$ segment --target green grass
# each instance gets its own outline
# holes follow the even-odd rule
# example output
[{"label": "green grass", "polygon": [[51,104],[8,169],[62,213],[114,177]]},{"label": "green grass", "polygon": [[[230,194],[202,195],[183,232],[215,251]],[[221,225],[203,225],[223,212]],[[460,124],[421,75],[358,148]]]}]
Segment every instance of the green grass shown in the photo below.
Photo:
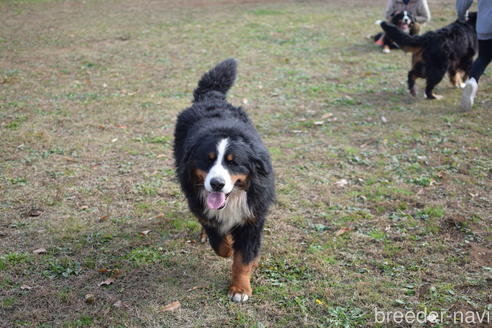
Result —
[{"label": "green grass", "polygon": [[[445,98],[437,102],[422,99],[423,81],[418,81],[419,97],[409,97],[404,82],[411,57],[397,50],[385,56],[364,36],[378,31],[373,22],[380,17],[384,5],[360,0],[317,2],[274,2],[206,1],[135,2],[32,0],[7,0],[0,3],[0,327],[379,327],[373,319],[374,307],[384,311],[433,309],[482,310],[490,308],[490,273],[492,253],[491,191],[492,153],[492,83],[489,70],[481,79],[475,110],[465,114],[457,108],[461,93],[443,80],[435,90]],[[230,260],[217,257],[209,246],[197,242],[201,226],[191,214],[175,177],[172,153],[173,129],[178,112],[189,106],[198,78],[213,65],[229,56],[239,59],[238,79],[228,100],[247,109],[271,154],[276,176],[277,202],[267,220],[261,259],[252,281],[254,296],[245,304],[230,303],[226,294],[230,276]],[[441,27],[455,16],[453,0],[431,2],[433,18],[426,29]],[[164,305],[180,300],[181,309],[175,312],[161,311]],[[87,293],[95,295],[93,304],[85,303]],[[45,248],[47,253],[35,254],[33,250]],[[336,185],[342,178],[348,182],[345,186]],[[110,285],[99,285],[112,278]]]}]

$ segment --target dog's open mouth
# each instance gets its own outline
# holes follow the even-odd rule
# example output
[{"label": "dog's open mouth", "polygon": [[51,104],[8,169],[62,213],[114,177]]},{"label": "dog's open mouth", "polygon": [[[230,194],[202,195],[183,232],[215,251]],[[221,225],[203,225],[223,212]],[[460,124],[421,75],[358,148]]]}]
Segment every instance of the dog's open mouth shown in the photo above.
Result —
[{"label": "dog's open mouth", "polygon": [[210,192],[207,197],[207,204],[210,209],[215,210],[220,210],[224,208],[226,204],[227,200],[228,196],[229,198],[230,193],[216,192]]},{"label": "dog's open mouth", "polygon": [[409,24],[403,23],[401,24],[400,25],[400,29],[406,33],[408,33],[410,29]]}]

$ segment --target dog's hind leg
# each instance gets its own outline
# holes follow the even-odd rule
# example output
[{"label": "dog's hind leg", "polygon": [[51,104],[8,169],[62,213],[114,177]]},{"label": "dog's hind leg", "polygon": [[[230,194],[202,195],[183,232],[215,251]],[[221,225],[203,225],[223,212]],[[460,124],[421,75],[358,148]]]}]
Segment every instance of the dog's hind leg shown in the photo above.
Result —
[{"label": "dog's hind leg", "polygon": [[442,99],[442,96],[434,94],[433,91],[434,87],[441,82],[446,72],[446,65],[437,65],[435,63],[431,64],[426,64],[426,85],[425,94],[427,99]]},{"label": "dog's hind leg", "polygon": [[200,233],[199,239],[200,243],[206,243],[208,239],[208,237],[204,228],[202,226],[202,229]]},{"label": "dog's hind leg", "polygon": [[459,66],[458,71],[462,70],[462,75],[461,77],[463,82],[467,80],[471,71],[471,70],[473,63],[473,56],[469,56],[464,59],[463,58]]},{"label": "dog's hind leg", "polygon": [[450,66],[448,70],[448,74],[450,82],[454,87],[458,88],[462,88],[464,87],[463,78],[464,73],[462,69],[460,69],[459,62],[453,62]]},{"label": "dog's hind leg", "polygon": [[417,78],[422,78],[424,77],[424,73],[423,71],[424,67],[422,63],[418,61],[408,73],[408,81],[407,81],[409,92],[410,92],[412,96],[416,96],[415,83],[415,82]]}]

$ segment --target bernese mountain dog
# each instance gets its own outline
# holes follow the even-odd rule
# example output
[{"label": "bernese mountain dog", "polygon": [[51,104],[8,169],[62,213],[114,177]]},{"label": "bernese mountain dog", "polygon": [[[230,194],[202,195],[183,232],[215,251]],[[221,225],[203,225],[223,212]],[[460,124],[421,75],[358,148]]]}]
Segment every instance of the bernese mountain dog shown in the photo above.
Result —
[{"label": "bernese mountain dog", "polygon": [[[401,31],[410,35],[415,35],[419,34],[418,26],[411,12],[409,11],[396,11],[391,14],[390,24],[391,23],[401,29]],[[391,49],[397,49],[398,45],[393,42],[385,33],[381,32],[373,36],[374,41],[379,45],[381,45],[383,53],[389,53]],[[379,24],[380,21],[376,22]]]},{"label": "bernese mountain dog", "polygon": [[434,31],[430,31],[420,36],[411,36],[403,32],[393,24],[389,24],[385,22],[380,22],[381,27],[390,38],[402,49],[406,52],[412,52],[412,68],[408,73],[408,89],[413,96],[416,96],[415,84],[416,78],[422,78],[426,79],[426,83],[425,94],[427,99],[439,99],[443,97],[433,93],[433,89],[442,79],[447,71],[452,85],[458,87],[464,87],[463,81],[468,77],[474,57],[477,52],[478,44],[475,25],[476,25],[476,12],[469,13],[466,23],[458,20],[440,29]]},{"label": "bernese mountain dog", "polygon": [[195,91],[192,106],[184,110],[178,117],[174,135],[174,153],[177,175],[191,211],[196,216],[203,227],[212,248],[220,257],[233,257],[232,270],[232,279],[228,295],[234,302],[245,302],[252,294],[249,278],[257,264],[261,245],[263,227],[268,210],[274,201],[274,175],[269,153],[248,116],[241,107],[235,107],[226,101],[226,94],[235,81],[237,64],[233,58],[224,61],[202,76]]}]

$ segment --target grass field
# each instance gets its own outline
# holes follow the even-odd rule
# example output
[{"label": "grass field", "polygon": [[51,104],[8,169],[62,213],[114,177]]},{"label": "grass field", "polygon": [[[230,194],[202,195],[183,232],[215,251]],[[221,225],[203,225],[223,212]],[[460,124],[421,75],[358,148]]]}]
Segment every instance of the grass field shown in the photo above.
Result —
[{"label": "grass field", "polygon": [[[464,114],[457,107],[461,93],[444,80],[435,90],[445,98],[436,102],[424,100],[421,80],[417,99],[408,95],[404,82],[411,56],[397,51],[385,56],[364,37],[379,30],[374,21],[381,18],[387,0],[358,1],[121,0],[95,1],[3,0],[0,9],[0,327],[394,327],[394,323],[376,324],[373,311],[492,311],[492,70],[482,78],[474,111]],[[230,302],[226,296],[231,261],[215,256],[209,246],[196,242],[201,228],[190,212],[173,174],[172,136],[176,115],[191,102],[191,94],[201,74],[228,56],[239,60],[239,77],[228,98],[234,105],[244,104],[271,153],[277,179],[277,202],[267,220],[261,263],[252,280],[254,297],[244,305]],[[430,1],[433,19],[426,29],[441,27],[454,19],[454,0]],[[182,308],[167,312],[164,306],[178,300]],[[449,320],[432,327],[454,327]]]}]

